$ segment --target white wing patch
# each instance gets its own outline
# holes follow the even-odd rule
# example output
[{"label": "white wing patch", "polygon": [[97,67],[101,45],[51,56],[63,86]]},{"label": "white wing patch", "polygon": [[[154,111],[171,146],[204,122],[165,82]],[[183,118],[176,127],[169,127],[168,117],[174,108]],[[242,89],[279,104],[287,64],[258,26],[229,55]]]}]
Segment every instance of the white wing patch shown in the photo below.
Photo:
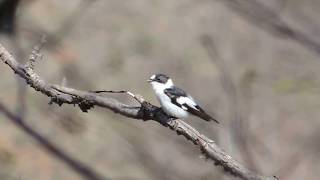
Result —
[{"label": "white wing patch", "polygon": [[182,109],[187,111],[189,109],[187,107],[183,106],[181,106]]},{"label": "white wing patch", "polygon": [[197,105],[193,100],[192,98],[188,97],[180,97],[178,98],[177,99],[177,103],[181,104],[182,105],[182,109],[187,110],[187,107],[183,106],[183,104],[186,104],[196,110],[199,110],[194,106],[198,106]]}]

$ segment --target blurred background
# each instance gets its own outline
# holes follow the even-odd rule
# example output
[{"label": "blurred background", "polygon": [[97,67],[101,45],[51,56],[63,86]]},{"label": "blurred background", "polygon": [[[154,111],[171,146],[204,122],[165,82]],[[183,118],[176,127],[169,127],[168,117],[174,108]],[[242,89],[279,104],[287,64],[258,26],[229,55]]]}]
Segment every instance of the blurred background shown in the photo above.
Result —
[{"label": "blurred background", "polygon": [[[320,110],[320,0],[179,0],[74,0],[70,1],[56,0],[0,0],[0,41],[21,63],[25,63],[33,48],[45,34],[47,41],[42,51],[43,58],[36,63],[35,71],[48,82],[60,84],[63,79],[67,79],[67,86],[83,90],[128,90],[142,95],[155,105],[159,105],[150,86],[146,81],[154,73],[162,72],[172,77],[175,84],[186,90],[211,114],[221,122],[221,126],[191,118],[187,122],[215,141],[233,157],[255,172],[266,175],[275,175],[282,180],[317,180],[320,175],[320,142]],[[230,180],[234,178],[222,172],[222,168],[213,166],[212,162],[201,157],[199,149],[182,137],[152,121],[144,122],[130,119],[98,107],[86,113],[71,105],[48,105],[49,98],[29,87],[4,64],[0,62],[0,102],[22,119],[31,131],[0,114],[0,180],[70,180],[87,179],[144,180],[190,179],[195,180]],[[124,95],[111,95],[123,102],[134,105],[134,101]],[[56,151],[49,151],[52,144]],[[45,141],[39,140],[40,135]]]}]

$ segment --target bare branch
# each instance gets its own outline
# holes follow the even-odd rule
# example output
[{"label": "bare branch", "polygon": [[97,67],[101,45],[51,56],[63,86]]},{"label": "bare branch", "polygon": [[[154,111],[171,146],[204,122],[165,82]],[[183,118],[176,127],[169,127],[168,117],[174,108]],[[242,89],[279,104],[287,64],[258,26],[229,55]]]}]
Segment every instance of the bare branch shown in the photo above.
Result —
[{"label": "bare branch", "polygon": [[205,136],[186,123],[180,120],[173,120],[166,114],[165,114],[161,108],[155,106],[144,100],[142,96],[136,95],[126,92],[128,94],[135,97],[135,99],[142,105],[138,107],[130,105],[124,104],[113,98],[100,96],[96,93],[83,91],[57,85],[52,85],[47,83],[43,80],[30,68],[26,68],[17,62],[11,54],[0,44],[0,57],[1,61],[8,65],[16,73],[21,77],[25,79],[28,84],[37,91],[39,91],[50,98],[52,103],[56,103],[61,106],[64,103],[78,105],[82,111],[86,112],[91,108],[98,106],[109,109],[124,116],[134,119],[149,120],[153,120],[158,122],[164,126],[168,127],[179,135],[181,135],[192,142],[199,147],[202,153],[209,159],[213,160],[215,165],[221,165],[226,172],[230,172],[233,176],[238,177],[244,180],[275,180],[275,177],[268,177],[257,175],[246,168],[217,146],[214,141]]}]

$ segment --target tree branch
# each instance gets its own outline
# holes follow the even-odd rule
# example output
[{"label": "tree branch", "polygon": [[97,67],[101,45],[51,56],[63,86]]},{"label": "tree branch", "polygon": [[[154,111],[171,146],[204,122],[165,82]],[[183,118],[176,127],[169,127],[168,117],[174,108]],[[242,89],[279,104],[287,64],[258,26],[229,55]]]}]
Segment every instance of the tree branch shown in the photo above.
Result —
[{"label": "tree branch", "polygon": [[86,112],[95,106],[99,106],[113,111],[114,112],[133,119],[149,120],[153,120],[174,131],[179,135],[183,136],[198,146],[207,159],[213,160],[215,165],[221,165],[225,171],[236,177],[238,177],[244,180],[275,180],[275,177],[268,177],[257,175],[246,168],[217,146],[214,141],[205,136],[183,121],[179,120],[173,120],[158,107],[151,104],[143,99],[143,97],[132,93],[127,93],[136,99],[142,105],[138,107],[121,103],[117,100],[112,98],[99,96],[97,93],[82,91],[58,85],[49,84],[42,80],[39,75],[34,72],[33,66],[23,65],[19,64],[11,54],[0,44],[0,57],[1,61],[8,65],[14,72],[24,79],[25,79],[28,84],[37,91],[39,91],[47,96],[51,99],[50,103],[55,103],[61,106],[64,103],[78,105],[83,112]]}]

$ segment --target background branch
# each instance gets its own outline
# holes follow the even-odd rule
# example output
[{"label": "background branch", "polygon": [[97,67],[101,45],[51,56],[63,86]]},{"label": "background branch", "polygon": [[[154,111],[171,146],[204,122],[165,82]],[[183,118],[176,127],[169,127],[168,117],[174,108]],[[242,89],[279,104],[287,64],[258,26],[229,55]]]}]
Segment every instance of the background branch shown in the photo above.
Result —
[{"label": "background branch", "polygon": [[72,158],[59,148],[53,143],[37,132],[31,127],[23,121],[20,117],[16,116],[12,113],[0,102],[0,111],[17,126],[21,129],[27,134],[37,141],[41,146],[43,148],[59,159],[66,164],[72,169],[86,179],[91,180],[107,180],[104,177],[96,172],[88,166]]},{"label": "background branch", "polygon": [[289,24],[281,17],[277,11],[256,0],[224,0],[220,2],[223,3],[236,12],[242,17],[263,30],[279,37],[286,38],[290,39],[300,44],[306,48],[312,50],[318,54],[320,54],[320,41],[315,38],[309,34],[301,31],[293,26]]},{"label": "background branch", "polygon": [[[220,74],[220,81],[224,90],[226,94],[228,105],[229,112],[230,126],[232,130],[230,132],[235,145],[241,152],[243,159],[248,162],[248,166],[257,172],[259,168],[250,150],[248,139],[250,131],[247,124],[246,120],[249,117],[245,117],[243,111],[241,111],[241,106],[248,108],[248,104],[240,100],[240,94],[237,90],[236,84],[234,82],[231,75],[227,72],[232,72],[228,68],[224,58],[220,54],[215,43],[213,38],[208,35],[204,35],[201,37],[201,41],[209,56],[211,61],[216,64],[219,70]],[[248,93],[251,91],[247,89],[243,92]]]}]

